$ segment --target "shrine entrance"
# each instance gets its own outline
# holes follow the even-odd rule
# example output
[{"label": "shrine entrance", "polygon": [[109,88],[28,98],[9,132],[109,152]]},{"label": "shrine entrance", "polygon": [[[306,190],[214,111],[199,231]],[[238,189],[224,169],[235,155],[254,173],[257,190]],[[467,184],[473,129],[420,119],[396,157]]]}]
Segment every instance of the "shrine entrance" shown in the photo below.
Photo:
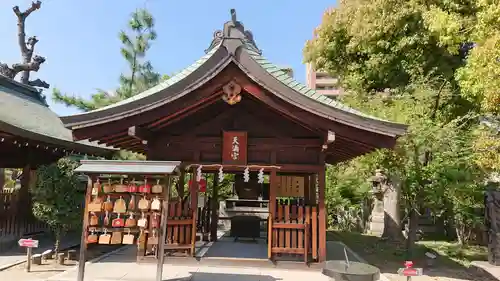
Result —
[{"label": "shrine entrance", "polygon": [[311,174],[290,173],[282,172],[282,167],[274,165],[250,165],[246,166],[214,164],[210,165],[190,165],[191,173],[190,178],[198,182],[198,188],[192,186],[190,190],[198,190],[198,194],[193,198],[198,198],[198,223],[199,239],[209,242],[207,246],[198,250],[196,254],[197,258],[218,259],[264,259],[298,261],[310,262],[318,259],[318,250],[319,232],[316,176]]},{"label": "shrine entrance", "polygon": [[[166,252],[181,252],[196,256],[203,240],[229,248],[224,241],[254,239],[267,246],[267,258],[275,260],[290,258],[311,262],[321,262],[326,260],[327,213],[325,206],[325,164],[335,164],[383,148],[392,148],[398,136],[405,132],[406,126],[392,123],[369,116],[319,94],[294,80],[292,76],[264,58],[251,33],[239,22],[233,9],[232,19],[224,24],[223,30],[216,31],[212,42],[202,58],[170,79],[143,93],[102,109],[61,118],[67,127],[72,129],[75,139],[85,139],[144,154],[151,160],[181,162],[177,193],[173,194],[167,224]],[[206,191],[199,187],[204,183],[200,175],[205,177]],[[265,181],[259,182],[259,173],[264,173]],[[248,181],[243,177],[246,169],[249,175]],[[218,253],[211,253],[209,248],[207,258]],[[234,248],[242,256],[245,251]],[[230,234],[221,236],[221,229]],[[219,181],[219,172],[224,176]]]}]

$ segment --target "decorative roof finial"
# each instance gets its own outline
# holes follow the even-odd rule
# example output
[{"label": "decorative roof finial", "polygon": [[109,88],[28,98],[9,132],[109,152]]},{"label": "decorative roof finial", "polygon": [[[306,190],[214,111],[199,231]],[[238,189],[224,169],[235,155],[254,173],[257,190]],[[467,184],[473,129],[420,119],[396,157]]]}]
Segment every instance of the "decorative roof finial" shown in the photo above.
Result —
[{"label": "decorative roof finial", "polygon": [[245,30],[244,26],[241,22],[237,20],[237,15],[235,9],[230,9],[231,19],[232,20],[225,22],[223,30],[218,30],[214,32],[213,39],[209,48],[204,52],[208,52],[214,48],[219,45],[226,39],[235,40],[233,39],[238,39],[249,47],[253,49],[260,54],[262,53],[258,48],[254,40],[253,35],[250,30]]},{"label": "decorative roof finial", "polygon": [[237,22],[237,18],[236,11],[235,9],[231,9],[230,11],[231,15],[231,20],[234,24],[235,23]]}]

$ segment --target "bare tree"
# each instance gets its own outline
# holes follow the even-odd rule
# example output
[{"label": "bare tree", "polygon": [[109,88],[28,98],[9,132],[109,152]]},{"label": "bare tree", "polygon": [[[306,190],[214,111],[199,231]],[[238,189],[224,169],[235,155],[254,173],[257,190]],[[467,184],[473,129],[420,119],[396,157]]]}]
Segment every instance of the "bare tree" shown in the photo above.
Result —
[{"label": "bare tree", "polygon": [[29,8],[22,12],[18,6],[14,6],[13,10],[17,17],[18,35],[18,42],[22,56],[22,62],[13,64],[9,67],[6,63],[0,63],[0,73],[12,79],[14,79],[20,72],[22,75],[20,81],[21,83],[36,87],[49,88],[49,84],[39,79],[33,80],[29,80],[31,71],[37,72],[42,64],[45,62],[45,58],[34,54],[35,46],[39,41],[36,36],[31,36],[26,41],[25,23],[28,16],[33,12],[40,9],[42,2],[40,1],[33,2]]}]

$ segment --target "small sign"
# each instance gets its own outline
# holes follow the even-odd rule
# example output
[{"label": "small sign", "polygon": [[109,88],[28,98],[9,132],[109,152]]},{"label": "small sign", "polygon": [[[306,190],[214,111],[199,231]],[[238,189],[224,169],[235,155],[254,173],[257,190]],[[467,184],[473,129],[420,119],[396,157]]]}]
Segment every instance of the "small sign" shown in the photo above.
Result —
[{"label": "small sign", "polygon": [[421,268],[402,268],[398,269],[398,274],[404,276],[419,276],[423,275],[423,269]]},{"label": "small sign", "polygon": [[18,242],[19,246],[29,248],[38,248],[39,242],[38,240],[26,239],[20,239]]},{"label": "small sign", "polygon": [[222,159],[223,164],[243,165],[247,165],[247,145],[248,147],[247,138],[247,132],[237,131],[223,131],[223,140]]}]

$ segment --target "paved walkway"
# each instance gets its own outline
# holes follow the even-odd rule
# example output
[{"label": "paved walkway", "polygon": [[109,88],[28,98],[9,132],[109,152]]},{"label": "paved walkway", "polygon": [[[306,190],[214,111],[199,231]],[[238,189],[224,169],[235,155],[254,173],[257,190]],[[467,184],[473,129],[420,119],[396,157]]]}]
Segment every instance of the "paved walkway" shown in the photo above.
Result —
[{"label": "paved walkway", "polygon": [[[11,266],[24,262],[26,259],[26,249],[17,246],[13,248],[6,252],[0,252],[0,271]],[[39,240],[39,247],[33,250],[33,254],[41,253],[54,247],[54,242],[53,238],[47,235],[35,238],[37,240]],[[69,248],[80,243],[80,236],[75,234],[71,234],[64,237],[64,238],[60,246],[61,249]]]},{"label": "paved walkway", "polygon": [[[216,266],[198,265],[172,265],[164,265],[163,281],[279,281],[301,281],[305,280],[324,281],[329,280],[319,272],[315,271],[288,270],[284,270],[269,268]],[[139,264],[135,263],[135,253],[133,247],[125,250],[93,264],[88,264],[86,268],[85,281],[111,281],[115,280],[136,281],[151,281],[155,280],[156,268],[156,264]],[[45,280],[52,281],[72,281],[76,280],[78,270],[74,269],[73,270],[53,276]]]}]

